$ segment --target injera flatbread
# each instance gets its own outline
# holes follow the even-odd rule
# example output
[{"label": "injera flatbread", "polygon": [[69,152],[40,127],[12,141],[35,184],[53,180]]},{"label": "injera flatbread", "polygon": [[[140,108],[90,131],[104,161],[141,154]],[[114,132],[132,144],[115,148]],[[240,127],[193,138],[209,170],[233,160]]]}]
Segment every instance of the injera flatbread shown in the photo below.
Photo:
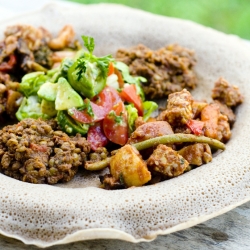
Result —
[{"label": "injera flatbread", "polygon": [[141,11],[118,5],[99,4],[95,5],[74,5],[66,7],[52,4],[38,12],[23,15],[0,24],[0,33],[2,34],[7,25],[20,23],[38,26],[43,26],[55,34],[66,24],[71,24],[79,37],[84,34],[95,38],[96,44],[95,55],[115,54],[117,48],[126,48],[142,43],[154,50],[171,43],[176,43],[196,51],[198,63],[195,68],[199,81],[199,86],[193,93],[197,98],[210,100],[211,90],[215,81],[222,76],[232,84],[238,85],[245,97],[245,102],[237,109],[237,120],[234,126],[232,138],[227,144],[227,149],[215,157],[212,162],[189,172],[179,177],[154,185],[123,190],[109,191],[98,188],[98,177],[83,177],[79,176],[68,184],[55,186],[30,184],[15,180],[0,174],[0,233],[4,235],[19,239],[28,244],[33,244],[42,247],[82,240],[103,238],[110,239],[119,239],[132,242],[136,242],[152,240],[160,234],[165,234],[184,229],[226,212],[250,199],[250,135],[249,131],[250,119],[250,91],[249,87],[250,73],[250,51],[244,41],[234,36],[230,36],[188,21],[154,15]]}]

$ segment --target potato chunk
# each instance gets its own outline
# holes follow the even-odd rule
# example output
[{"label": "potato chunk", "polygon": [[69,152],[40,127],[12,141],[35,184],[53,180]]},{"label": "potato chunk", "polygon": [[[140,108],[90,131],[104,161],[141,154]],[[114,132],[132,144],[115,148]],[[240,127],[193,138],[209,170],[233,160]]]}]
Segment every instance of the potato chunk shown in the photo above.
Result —
[{"label": "potato chunk", "polygon": [[119,149],[115,155],[111,157],[110,166],[110,172],[113,177],[117,180],[119,180],[123,182],[127,187],[136,186],[141,186],[148,182],[151,178],[151,174],[148,170],[146,163],[142,160],[142,158],[137,150],[132,146],[127,144],[128,145],[126,145]]},{"label": "potato chunk", "polygon": [[164,135],[172,134],[174,133],[171,127],[168,122],[164,121],[156,121],[152,122],[149,122],[142,125],[137,128],[131,135],[128,141],[129,144],[132,144],[150,139],[156,137]]}]

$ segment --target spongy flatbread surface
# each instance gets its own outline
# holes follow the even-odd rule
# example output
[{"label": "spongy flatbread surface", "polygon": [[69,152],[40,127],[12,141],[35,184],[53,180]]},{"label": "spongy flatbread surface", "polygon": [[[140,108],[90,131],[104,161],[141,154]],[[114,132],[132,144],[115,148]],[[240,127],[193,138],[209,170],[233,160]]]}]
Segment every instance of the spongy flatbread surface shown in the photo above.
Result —
[{"label": "spongy flatbread surface", "polygon": [[165,234],[184,229],[216,216],[250,200],[250,135],[249,131],[250,117],[249,101],[250,97],[249,81],[250,77],[250,51],[239,38],[223,34],[208,28],[186,21],[159,16],[117,5],[101,4],[97,5],[73,5],[65,8],[58,5],[49,5],[41,11],[23,16],[1,23],[0,32],[2,34],[7,25],[20,23],[38,26],[43,26],[55,34],[66,24],[72,24],[78,36],[83,34],[94,37],[96,42],[95,53],[99,55],[114,54],[118,48],[133,46],[142,43],[151,48],[156,49],[171,43],[177,43],[188,48],[195,50],[198,62],[195,69],[199,79],[199,86],[193,93],[197,98],[209,100],[214,81],[222,76],[232,84],[238,85],[245,97],[245,102],[237,111],[237,120],[234,126],[232,138],[227,144],[227,149],[215,157],[212,162],[189,172],[177,178],[154,185],[123,190],[109,191],[98,188],[98,177],[83,177],[79,176],[67,185],[50,186],[46,185],[37,185],[20,182],[0,174],[0,233],[12,237],[17,238],[28,244],[33,244],[42,247],[82,240],[102,238],[119,239],[134,242],[151,240],[160,234]]}]

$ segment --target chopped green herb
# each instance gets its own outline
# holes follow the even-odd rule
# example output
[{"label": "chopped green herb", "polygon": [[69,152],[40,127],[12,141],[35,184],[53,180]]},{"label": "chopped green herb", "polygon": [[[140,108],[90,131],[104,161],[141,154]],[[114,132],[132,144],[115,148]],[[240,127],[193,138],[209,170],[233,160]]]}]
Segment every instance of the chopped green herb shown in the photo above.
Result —
[{"label": "chopped green herb", "polygon": [[77,59],[77,64],[75,69],[78,71],[76,73],[77,77],[77,81],[80,81],[81,77],[82,79],[82,74],[86,72],[86,62],[84,58],[85,57],[82,57]]},{"label": "chopped green herb", "polygon": [[120,173],[119,176],[119,181],[123,186],[125,184],[124,179],[123,173]]},{"label": "chopped green herb", "polygon": [[94,113],[89,99],[87,97],[84,102],[84,105],[78,108],[79,111],[86,110],[88,115],[92,117],[94,117]]},{"label": "chopped green herb", "polygon": [[86,107],[87,113],[88,114],[92,117],[94,117],[94,113],[92,107],[90,103],[90,101],[88,98],[85,103]]},{"label": "chopped green herb", "polygon": [[122,124],[123,118],[122,119],[123,112],[120,113],[120,115],[115,115],[117,114],[113,111],[115,110],[111,110],[109,113],[109,116],[114,118],[115,122],[118,124]]},{"label": "chopped green herb", "polygon": [[102,91],[106,84],[109,66],[110,62],[115,60],[109,55],[102,57],[97,57],[92,54],[94,47],[94,39],[86,36],[82,36],[83,41],[85,46],[89,51],[83,51],[80,56],[68,70],[68,78],[69,82],[74,89],[83,96],[88,98],[92,98],[98,94]]},{"label": "chopped green herb", "polygon": [[91,55],[94,50],[95,46],[94,39],[93,37],[85,36],[83,34],[82,39],[84,43],[85,48],[86,47],[89,52],[90,54],[91,52]]},{"label": "chopped green herb", "polygon": [[181,157],[180,160],[181,165],[183,165],[185,162],[184,158]]}]

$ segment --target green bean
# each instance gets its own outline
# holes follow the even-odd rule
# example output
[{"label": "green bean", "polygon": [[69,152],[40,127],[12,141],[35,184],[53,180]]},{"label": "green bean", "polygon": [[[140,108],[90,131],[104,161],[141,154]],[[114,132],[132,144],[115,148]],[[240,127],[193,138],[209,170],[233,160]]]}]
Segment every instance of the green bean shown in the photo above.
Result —
[{"label": "green bean", "polygon": [[132,144],[138,151],[162,144],[170,144],[188,142],[193,142],[206,143],[210,145],[212,147],[216,149],[220,149],[224,150],[226,145],[219,141],[218,140],[203,136],[197,136],[190,134],[184,134],[178,133],[176,134],[165,135],[158,137],[152,138],[144,141],[133,144]]},{"label": "green bean", "polygon": [[[197,136],[190,134],[186,134],[176,133],[178,134],[165,135],[158,137],[153,138],[140,142],[133,144],[130,145],[134,146],[138,151],[142,150],[159,145],[160,144],[170,144],[187,142],[198,143],[205,143],[209,144],[212,148],[224,150],[226,148],[224,143],[221,142],[215,139],[203,136]],[[96,171],[101,170],[109,166],[110,162],[110,157],[107,157],[107,158],[101,161],[90,163],[87,162],[85,165],[85,169],[92,171]]]},{"label": "green bean", "polygon": [[85,169],[87,170],[94,171],[98,171],[103,169],[109,166],[110,161],[110,157],[107,157],[106,159],[99,161],[93,162],[89,163],[91,162],[86,162],[84,166]]}]

